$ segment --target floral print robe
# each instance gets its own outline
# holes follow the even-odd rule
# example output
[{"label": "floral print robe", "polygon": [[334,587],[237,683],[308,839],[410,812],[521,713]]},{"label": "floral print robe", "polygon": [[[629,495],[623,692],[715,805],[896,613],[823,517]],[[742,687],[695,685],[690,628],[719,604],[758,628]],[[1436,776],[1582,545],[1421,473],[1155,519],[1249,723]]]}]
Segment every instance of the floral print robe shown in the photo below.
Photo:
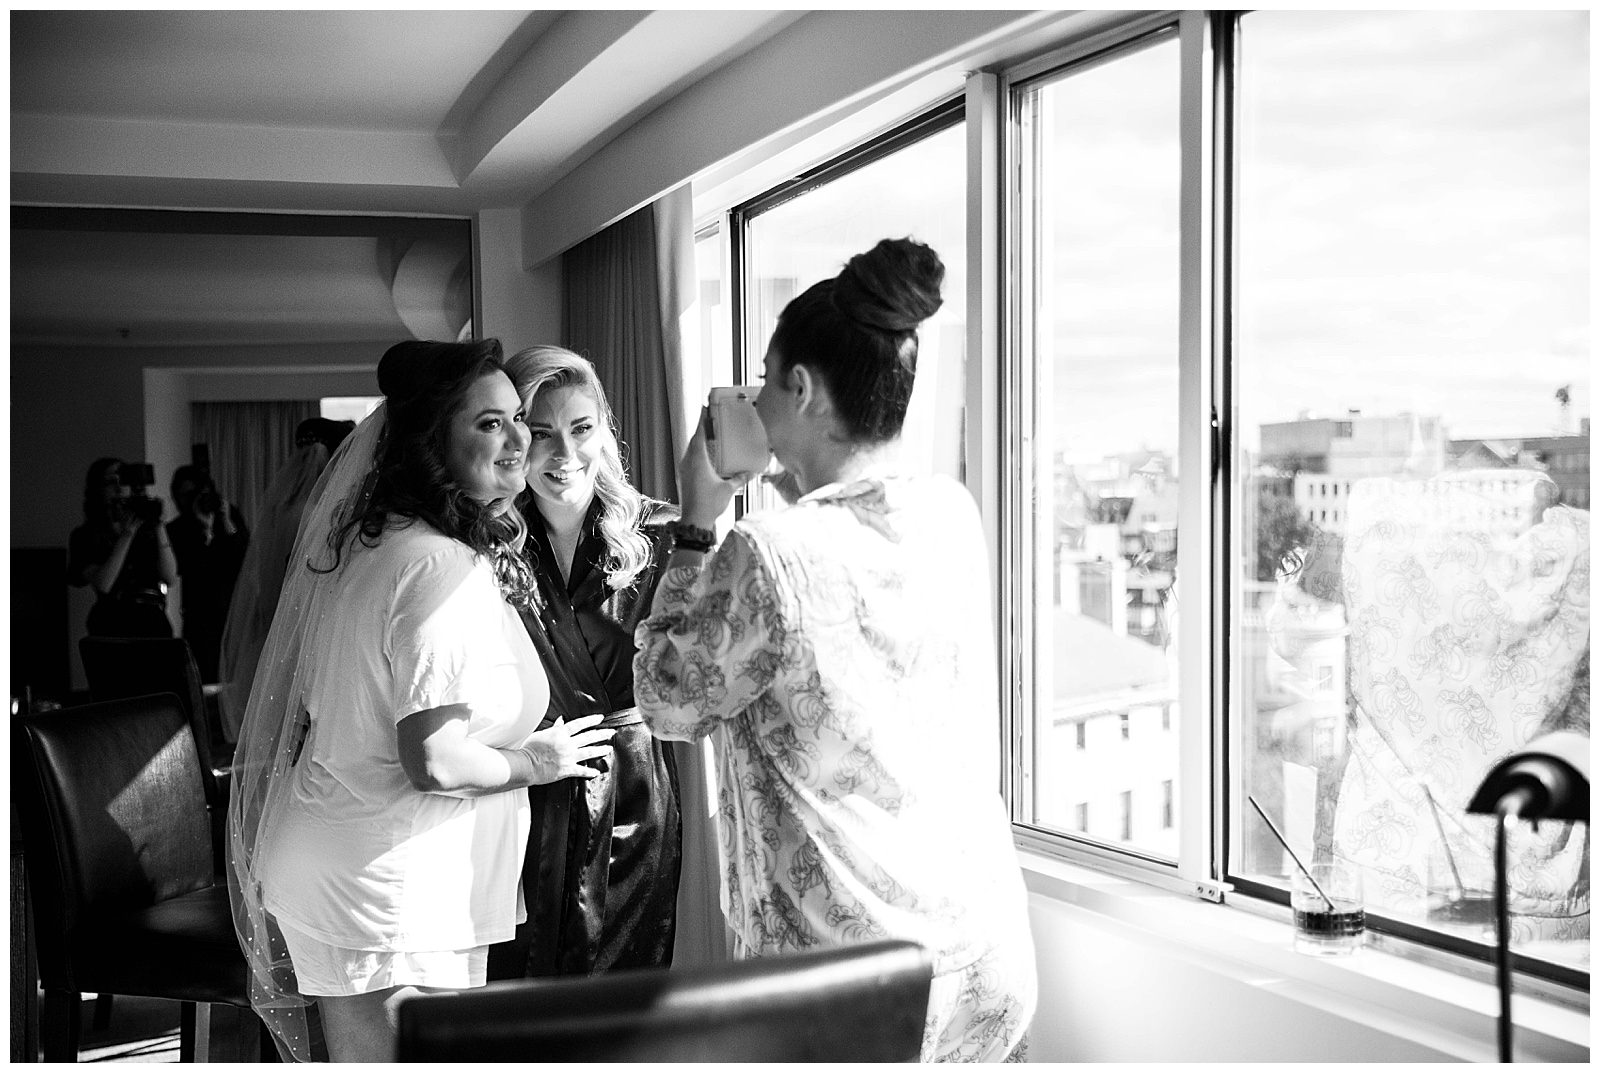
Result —
[{"label": "floral print robe", "polygon": [[869,479],[817,489],[787,509],[748,516],[698,566],[669,569],[636,636],[635,698],[656,736],[693,741],[711,735],[717,757],[724,914],[746,957],[894,937],[919,941],[936,959],[924,1059],[1000,1059],[1014,1050],[1034,1010],[1036,982],[1023,883],[997,786],[999,723],[992,617],[981,527],[969,493],[947,477]]}]

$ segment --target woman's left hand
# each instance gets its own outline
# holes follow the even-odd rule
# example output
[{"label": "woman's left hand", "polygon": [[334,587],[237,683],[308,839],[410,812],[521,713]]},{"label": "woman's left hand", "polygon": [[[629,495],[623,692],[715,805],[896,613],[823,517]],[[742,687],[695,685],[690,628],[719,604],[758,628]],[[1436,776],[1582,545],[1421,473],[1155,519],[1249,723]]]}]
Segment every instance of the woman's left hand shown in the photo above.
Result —
[{"label": "woman's left hand", "polygon": [[702,528],[713,529],[717,520],[727,509],[734,493],[755,477],[754,473],[741,473],[725,479],[717,474],[711,464],[705,443],[707,411],[703,408],[695,433],[689,442],[678,464],[677,472],[679,489],[681,518],[687,524]]}]

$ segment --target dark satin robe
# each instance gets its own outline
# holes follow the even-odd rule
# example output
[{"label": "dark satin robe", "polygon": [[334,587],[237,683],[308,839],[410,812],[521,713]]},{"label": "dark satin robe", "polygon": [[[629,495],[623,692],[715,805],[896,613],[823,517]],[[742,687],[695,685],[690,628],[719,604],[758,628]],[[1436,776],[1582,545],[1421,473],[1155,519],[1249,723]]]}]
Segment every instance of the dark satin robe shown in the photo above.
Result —
[{"label": "dark satin robe", "polygon": [[[632,713],[602,723],[615,728],[610,760],[593,762],[603,772],[595,778],[531,787],[532,827],[522,875],[528,918],[513,941],[491,946],[488,975],[491,980],[536,976],[593,974],[609,970],[669,965],[672,953],[680,859],[680,820],[677,777],[670,751],[652,736],[640,716]],[[632,672],[634,628],[647,612],[671,545],[664,525],[676,514],[668,505],[647,502],[645,534],[653,541],[653,562],[630,589],[617,593],[606,586],[602,566],[606,550],[591,515],[575,555],[569,583],[564,586],[542,520],[532,505],[525,508],[530,532],[527,547],[539,587],[540,608],[521,614],[549,678],[551,704],[544,724],[592,713],[625,713],[634,706]]]}]

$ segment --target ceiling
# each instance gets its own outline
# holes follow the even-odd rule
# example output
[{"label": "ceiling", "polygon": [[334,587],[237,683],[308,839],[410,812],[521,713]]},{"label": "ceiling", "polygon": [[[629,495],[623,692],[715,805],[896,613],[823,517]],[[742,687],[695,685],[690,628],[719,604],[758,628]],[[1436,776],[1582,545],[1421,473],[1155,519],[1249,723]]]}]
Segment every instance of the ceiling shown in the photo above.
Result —
[{"label": "ceiling", "polygon": [[[324,234],[257,214],[469,217],[480,209],[524,205],[636,121],[714,70],[784,29],[803,13],[776,11],[160,11],[11,11],[12,343],[146,347],[393,339],[396,330],[443,330],[460,316],[463,253],[424,243],[390,221],[365,233]],[[65,207],[208,210],[197,227],[190,214],[141,212],[112,222],[102,212],[83,227]]]}]

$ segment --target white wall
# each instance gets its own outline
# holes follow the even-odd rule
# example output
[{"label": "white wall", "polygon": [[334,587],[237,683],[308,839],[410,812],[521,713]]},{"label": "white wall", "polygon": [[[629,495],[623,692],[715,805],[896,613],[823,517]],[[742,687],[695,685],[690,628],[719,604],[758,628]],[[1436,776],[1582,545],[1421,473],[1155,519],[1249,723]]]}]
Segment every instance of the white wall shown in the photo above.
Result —
[{"label": "white wall", "polygon": [[[1496,1059],[1496,995],[1487,964],[1436,968],[1372,945],[1349,958],[1310,957],[1293,951],[1287,908],[1218,905],[1023,853],[1030,894],[1030,918],[1038,959],[1041,1002],[1030,1033],[1030,1062],[1488,1062]],[[1514,1054],[1518,1060],[1588,1061],[1587,996],[1581,1012],[1516,992]]]},{"label": "white wall", "polygon": [[1002,40],[1013,50],[1048,26],[1064,26],[1075,17],[1072,13],[1009,10],[874,11],[845,9],[810,12],[773,38],[703,79],[612,140],[523,208],[524,265],[539,264],[674,187],[793,129],[843,114],[919,80],[942,75],[948,92],[960,92],[965,71],[985,59],[987,49]]},{"label": "white wall", "polygon": [[484,209],[475,220],[474,232],[477,261],[474,272],[477,297],[478,336],[499,338],[508,353],[539,343],[561,342],[562,283],[559,259],[551,259],[530,269],[524,267],[522,213],[514,208]]}]

